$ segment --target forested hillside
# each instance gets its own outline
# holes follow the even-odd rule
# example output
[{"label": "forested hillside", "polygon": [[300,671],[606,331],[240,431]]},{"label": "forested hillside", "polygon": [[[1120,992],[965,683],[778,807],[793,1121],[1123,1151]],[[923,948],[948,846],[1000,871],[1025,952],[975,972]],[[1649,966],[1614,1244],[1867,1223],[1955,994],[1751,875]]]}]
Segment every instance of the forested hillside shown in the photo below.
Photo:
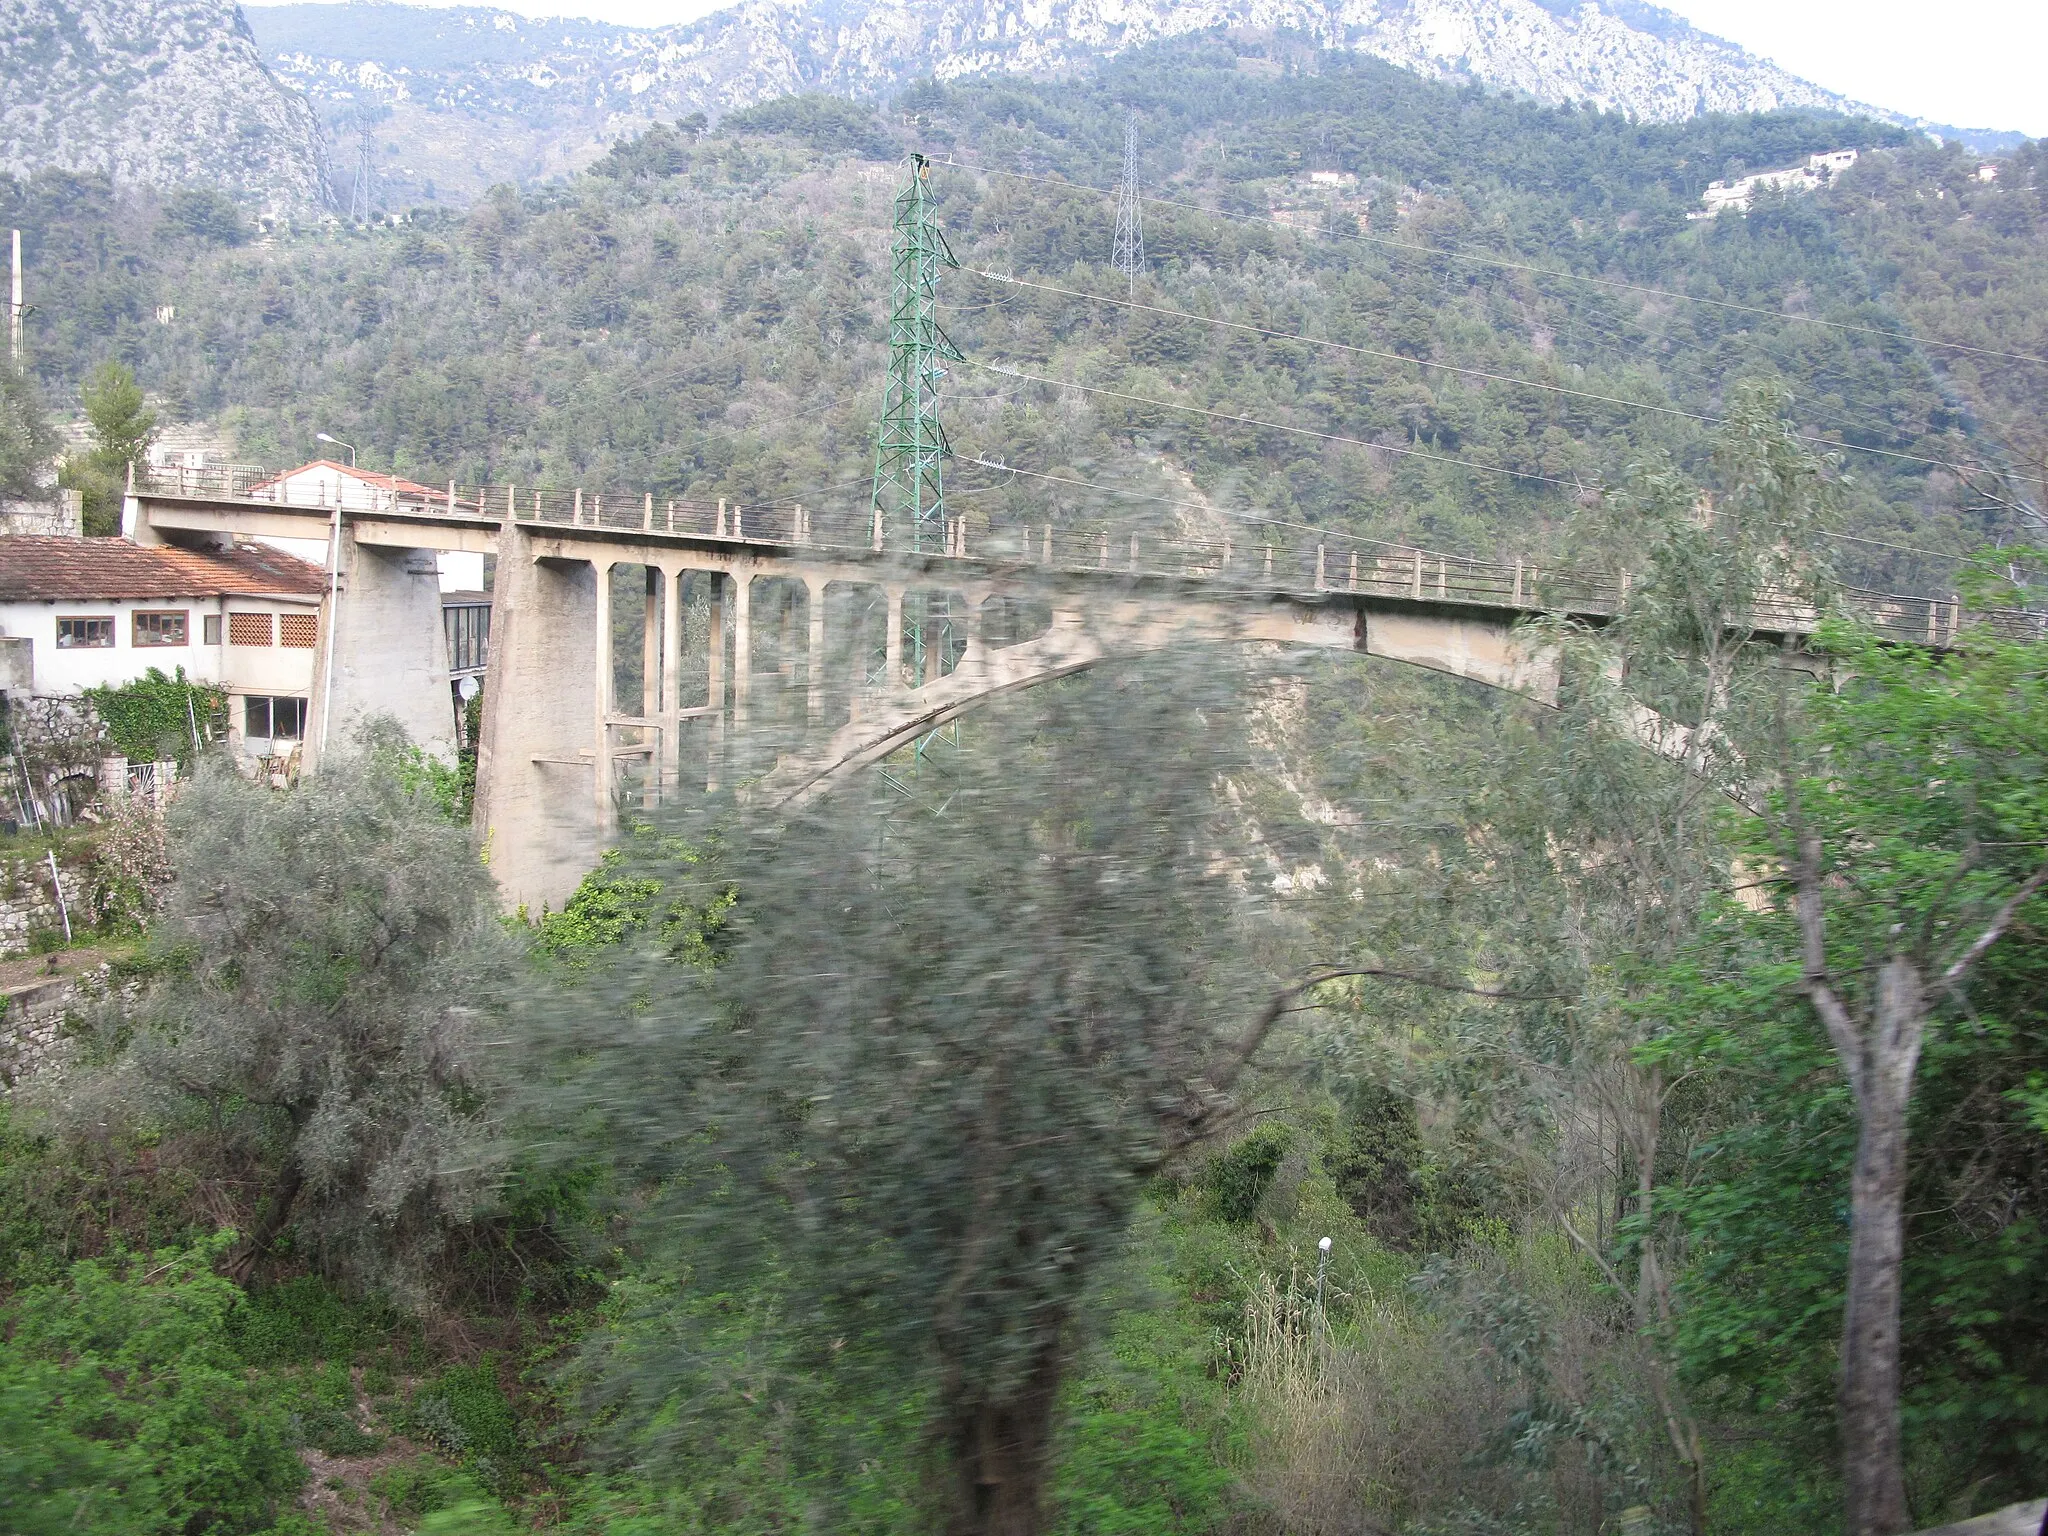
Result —
[{"label": "forested hillside", "polygon": [[[1186,646],[997,696],[872,774],[792,804],[744,787],[619,808],[623,832],[562,910],[501,916],[468,813],[476,782],[378,726],[288,789],[204,761],[161,816],[136,798],[108,816],[93,884],[116,983],[67,1022],[64,1049],[0,1103],[0,1444],[0,1526],[34,1532],[947,1536],[1894,1536],[2048,1493],[2048,665],[2038,616],[2048,214],[2037,147],[1980,166],[1877,124],[1787,114],[1652,126],[1453,89],[1271,38],[1176,43],[1069,82],[920,83],[888,111],[805,96],[621,141],[586,176],[388,225],[257,240],[222,199],[133,200],[69,177],[4,186],[28,241],[40,389],[141,430],[127,364],[168,416],[217,424],[249,461],[297,462],[325,431],[415,479],[597,487],[866,513],[901,157],[923,151],[957,266],[941,278],[949,494],[974,540],[1016,518],[1105,533],[1260,516],[1347,536],[1632,572],[1610,623],[1533,618],[1519,638],[1558,664],[1555,707],[1374,656]],[[1844,582],[1969,595],[1951,646],[1894,646],[1834,615]],[[1862,157],[1822,192],[1689,220],[1705,181],[1848,146]],[[1146,190],[1142,270],[1111,266],[1115,169],[1133,120]],[[756,723],[805,698],[802,678],[755,669]],[[1822,616],[1808,645],[1757,627],[1765,602]],[[620,568],[613,620],[639,631],[645,587]],[[34,403],[10,380],[7,421],[33,458]],[[611,679],[637,696],[638,646]]]},{"label": "forested hillside", "polygon": [[[1963,163],[1880,126],[1790,115],[1650,127],[1434,86],[1373,63],[1266,42],[1155,49],[1073,85],[986,81],[913,90],[895,127],[849,105],[803,99],[737,115],[710,138],[665,128],[617,149],[589,175],[525,198],[496,193],[464,217],[423,209],[401,228],[247,244],[227,231],[53,178],[12,189],[41,300],[35,366],[60,402],[103,355],[126,359],[174,415],[219,421],[256,462],[307,456],[315,429],[357,440],[371,462],[422,478],[601,484],[696,495],[857,500],[877,394],[893,143],[972,164],[940,172],[943,217],[966,269],[946,279],[947,327],[971,363],[953,378],[949,427],[961,454],[1092,482],[1045,510],[1072,519],[1135,515],[1099,492],[1180,473],[1217,503],[1465,550],[1566,539],[1576,502],[1651,451],[1695,459],[1732,380],[1769,375],[1787,384],[1802,431],[1903,457],[1851,453],[1854,533],[1951,549],[2001,525],[1998,513],[1922,460],[1983,461],[1967,415],[1981,393],[1982,428],[2021,431],[1992,398],[2012,372],[1881,335],[1903,324],[1887,296],[1926,270],[1873,252],[1822,199],[1790,200],[1740,219],[1684,220],[1705,181],[1847,144],[1878,150],[1842,187],[1964,178]],[[1143,302],[1360,348],[1333,352],[1089,301],[1124,292],[1109,270],[1110,204],[1043,178],[1103,187],[1114,181],[1126,101],[1136,102],[1144,173],[1162,203],[1148,208]],[[1438,456],[1457,464],[1350,449],[1006,381],[990,363]],[[1960,294],[1922,333],[2027,353],[2025,303]],[[984,516],[1046,492],[962,465],[955,480]],[[2040,196],[2030,155],[1977,194],[2030,208]],[[1939,581],[1939,574],[1873,560],[1855,568],[1874,582]],[[992,284],[975,269],[1046,280],[1083,297]],[[2038,248],[2037,216],[2020,213],[2013,261]],[[1310,187],[1315,169],[1357,174],[1356,190]]]}]

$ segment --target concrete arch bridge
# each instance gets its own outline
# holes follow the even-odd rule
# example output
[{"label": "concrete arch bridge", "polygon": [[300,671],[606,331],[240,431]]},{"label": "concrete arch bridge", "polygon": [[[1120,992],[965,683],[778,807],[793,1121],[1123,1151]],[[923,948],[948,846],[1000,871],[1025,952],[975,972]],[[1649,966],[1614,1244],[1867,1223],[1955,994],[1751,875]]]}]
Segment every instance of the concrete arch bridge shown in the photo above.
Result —
[{"label": "concrete arch bridge", "polygon": [[[1265,641],[1376,655],[1554,702],[1556,660],[1520,649],[1514,626],[1544,612],[1600,621],[1616,612],[1628,581],[1259,526],[1243,542],[1023,525],[973,529],[957,518],[925,549],[866,517],[817,517],[800,506],[747,507],[504,486],[351,487],[337,500],[295,502],[266,471],[232,468],[141,473],[129,490],[123,527],[138,541],[194,544],[242,537],[321,541],[339,577],[321,612],[307,747],[309,768],[364,715],[392,714],[429,749],[452,751],[455,727],[435,554],[480,553],[496,558],[475,813],[486,856],[509,905],[560,907],[614,831],[621,810],[736,778],[775,801],[794,802],[919,738],[993,696],[1072,673],[1101,660],[1181,643]],[[1951,643],[1963,617],[1956,600],[1856,593],[1852,600],[1887,634],[1922,645]],[[1759,628],[1791,637],[1811,630],[1813,615],[1790,607],[1759,616]]]}]

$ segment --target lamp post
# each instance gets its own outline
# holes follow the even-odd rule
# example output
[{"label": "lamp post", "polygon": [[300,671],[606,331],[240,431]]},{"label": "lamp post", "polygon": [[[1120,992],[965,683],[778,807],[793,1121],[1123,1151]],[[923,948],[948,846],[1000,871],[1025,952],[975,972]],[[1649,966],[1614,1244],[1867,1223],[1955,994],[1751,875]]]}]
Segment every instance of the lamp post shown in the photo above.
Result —
[{"label": "lamp post", "polygon": [[[324,636],[325,658],[319,743],[319,756],[324,759],[327,749],[329,724],[331,720],[334,662],[339,614],[340,541],[342,496],[338,487],[334,506],[330,547],[330,592]],[[350,469],[355,467],[356,447],[324,432],[317,432],[315,440],[344,448],[348,452]]]}]

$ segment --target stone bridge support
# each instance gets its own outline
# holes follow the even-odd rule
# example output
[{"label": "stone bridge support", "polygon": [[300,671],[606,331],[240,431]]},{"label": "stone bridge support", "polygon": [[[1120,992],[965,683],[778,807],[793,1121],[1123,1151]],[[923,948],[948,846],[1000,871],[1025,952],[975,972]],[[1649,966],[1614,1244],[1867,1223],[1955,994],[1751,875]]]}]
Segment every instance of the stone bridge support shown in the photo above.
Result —
[{"label": "stone bridge support", "polygon": [[610,622],[607,589],[592,561],[539,558],[533,534],[509,521],[501,532],[493,597],[491,656],[486,675],[474,818],[482,853],[509,905],[537,916],[544,905],[559,907],[594,861],[605,838],[609,762],[600,761],[601,733],[593,730],[609,690],[600,691],[594,651],[609,662],[609,646],[598,644]]},{"label": "stone bridge support", "polygon": [[435,551],[360,541],[354,528],[343,526],[340,544],[340,605],[331,589],[321,606],[305,758],[306,771],[315,771],[323,755],[347,750],[356,729],[366,717],[381,715],[394,718],[418,746],[451,765],[457,752],[456,725]]}]

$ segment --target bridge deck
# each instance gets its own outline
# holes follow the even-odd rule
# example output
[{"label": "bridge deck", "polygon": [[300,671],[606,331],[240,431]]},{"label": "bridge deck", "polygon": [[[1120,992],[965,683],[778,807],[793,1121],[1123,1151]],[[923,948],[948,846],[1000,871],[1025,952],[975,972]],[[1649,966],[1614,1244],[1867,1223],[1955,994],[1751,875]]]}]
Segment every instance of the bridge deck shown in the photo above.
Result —
[{"label": "bridge deck", "polygon": [[[1388,602],[1482,608],[1519,614],[1557,614],[1597,621],[1614,616],[1627,598],[1630,574],[1577,571],[1521,560],[1488,561],[1353,536],[1267,523],[1246,523],[1242,538],[1059,528],[1049,524],[970,525],[963,517],[913,543],[861,515],[817,514],[794,502],[755,506],[531,487],[458,485],[427,497],[375,486],[349,487],[338,509],[332,500],[288,500],[272,472],[246,465],[198,469],[155,468],[138,474],[132,493],[160,504],[179,503],[192,518],[215,506],[246,531],[250,512],[281,513],[273,532],[322,538],[312,524],[340,514],[353,526],[389,523],[370,543],[397,540],[416,528],[420,547],[487,549],[506,520],[579,538],[602,537],[754,553],[766,560],[834,554],[858,561],[882,554],[1071,574],[1096,573],[1210,583],[1234,592],[1293,597],[1349,593]],[[1965,614],[1956,596],[1892,594],[1852,588],[1841,593],[1845,607],[1889,639],[1945,647],[1960,633]],[[1758,630],[1776,634],[1810,634],[1818,618],[1811,608],[1791,602],[1766,603],[1752,617]],[[2002,611],[1970,615],[2015,638],[2041,635],[2045,615]]]}]

